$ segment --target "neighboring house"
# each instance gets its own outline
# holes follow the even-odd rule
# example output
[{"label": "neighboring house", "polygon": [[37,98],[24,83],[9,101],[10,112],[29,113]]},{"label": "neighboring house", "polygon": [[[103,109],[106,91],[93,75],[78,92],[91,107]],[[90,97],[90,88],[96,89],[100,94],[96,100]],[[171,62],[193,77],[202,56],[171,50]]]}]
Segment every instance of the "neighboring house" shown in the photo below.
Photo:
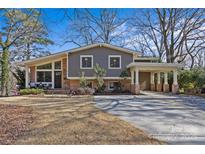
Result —
[{"label": "neighboring house", "polygon": [[[168,92],[169,90],[168,80],[167,73],[173,70],[173,81],[172,92],[176,93],[178,89],[177,76],[177,68],[181,66],[179,64],[157,63],[158,59],[153,57],[141,57],[140,54],[135,51],[130,50],[103,43],[104,44],[95,44],[66,51],[39,58],[28,60],[21,63],[26,69],[26,87],[29,87],[29,82],[34,82],[37,84],[41,83],[50,85],[50,87],[55,88],[64,88],[75,89],[80,86],[80,78],[83,74],[88,81],[90,87],[95,88],[96,86],[96,80],[93,68],[97,63],[102,67],[106,69],[106,75],[104,79],[106,87],[106,91],[112,91],[119,84],[116,84],[120,81],[124,90],[128,90],[135,94],[139,94],[139,90],[154,90]],[[126,78],[120,77],[121,72],[128,69],[130,76]],[[160,78],[163,72],[164,79]],[[155,74],[157,80],[155,84]]]}]

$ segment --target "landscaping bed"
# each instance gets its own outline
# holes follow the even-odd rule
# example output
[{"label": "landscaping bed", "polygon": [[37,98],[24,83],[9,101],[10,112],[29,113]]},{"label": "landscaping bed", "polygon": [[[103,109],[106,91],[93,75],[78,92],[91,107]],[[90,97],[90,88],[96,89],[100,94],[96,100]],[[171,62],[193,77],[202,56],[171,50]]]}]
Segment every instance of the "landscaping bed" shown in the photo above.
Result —
[{"label": "landscaping bed", "polygon": [[205,94],[194,94],[195,96],[199,96],[205,98]]},{"label": "landscaping bed", "polygon": [[125,92],[127,93],[122,92],[124,93],[120,93],[108,92],[104,92],[102,93],[94,93],[94,95],[132,95],[131,92]]}]

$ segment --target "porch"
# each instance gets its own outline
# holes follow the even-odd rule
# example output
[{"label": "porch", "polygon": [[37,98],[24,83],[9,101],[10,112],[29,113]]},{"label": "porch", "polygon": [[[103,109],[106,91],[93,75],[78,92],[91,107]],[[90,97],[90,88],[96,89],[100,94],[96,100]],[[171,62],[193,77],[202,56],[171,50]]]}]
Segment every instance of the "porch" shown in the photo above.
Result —
[{"label": "porch", "polygon": [[23,65],[25,68],[25,84],[26,88],[42,88],[48,90],[55,89],[57,90],[65,88],[63,87],[65,80],[67,77],[67,58],[65,57],[59,57],[59,58],[47,60],[46,62],[44,61],[37,61],[26,63]]},{"label": "porch", "polygon": [[173,80],[171,89],[172,93],[177,93],[179,89],[177,77],[177,69],[181,67],[181,65],[180,64],[162,63],[155,63],[137,62],[133,62],[126,67],[129,68],[131,72],[131,92],[134,94],[139,94],[141,89],[140,76],[139,74],[143,72],[149,72],[150,74],[150,90],[152,91],[165,92],[169,92],[170,90],[169,84],[168,81],[168,74],[169,72],[173,72]]}]

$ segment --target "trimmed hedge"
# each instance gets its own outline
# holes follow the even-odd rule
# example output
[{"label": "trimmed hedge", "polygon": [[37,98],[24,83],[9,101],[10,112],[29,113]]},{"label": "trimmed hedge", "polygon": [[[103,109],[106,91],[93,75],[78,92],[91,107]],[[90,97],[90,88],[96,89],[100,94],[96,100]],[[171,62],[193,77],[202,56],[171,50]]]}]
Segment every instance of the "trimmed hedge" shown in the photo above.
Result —
[{"label": "trimmed hedge", "polygon": [[43,94],[44,92],[44,90],[42,89],[36,89],[33,88],[29,89],[21,89],[20,91],[20,95],[34,95]]}]

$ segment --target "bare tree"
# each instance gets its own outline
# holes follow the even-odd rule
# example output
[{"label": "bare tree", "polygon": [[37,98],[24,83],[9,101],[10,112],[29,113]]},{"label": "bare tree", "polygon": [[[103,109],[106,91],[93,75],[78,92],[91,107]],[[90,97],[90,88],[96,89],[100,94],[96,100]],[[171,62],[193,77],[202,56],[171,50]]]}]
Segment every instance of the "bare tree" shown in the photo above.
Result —
[{"label": "bare tree", "polygon": [[205,40],[205,9],[177,9],[171,8],[173,9],[146,9],[141,11],[141,14],[136,14],[131,23],[131,26],[135,27],[133,34],[134,33],[141,36],[141,40],[132,40],[135,42],[144,46],[152,53],[156,53],[162,59],[164,58],[168,63],[181,62],[187,59],[187,56],[191,57],[193,64],[190,64],[191,67],[193,67],[195,57],[198,53],[204,49],[205,45],[204,38]]},{"label": "bare tree", "polygon": [[68,17],[69,21],[68,32],[66,38],[66,42],[64,43],[72,43],[78,46],[81,46],[96,43],[101,43],[116,44],[120,46],[124,45],[123,39],[125,39],[126,28],[125,27],[127,20],[128,19],[123,19],[119,17],[118,11],[115,9],[100,9],[98,13],[100,14],[93,13],[94,9],[75,9],[74,12],[74,17]]}]

